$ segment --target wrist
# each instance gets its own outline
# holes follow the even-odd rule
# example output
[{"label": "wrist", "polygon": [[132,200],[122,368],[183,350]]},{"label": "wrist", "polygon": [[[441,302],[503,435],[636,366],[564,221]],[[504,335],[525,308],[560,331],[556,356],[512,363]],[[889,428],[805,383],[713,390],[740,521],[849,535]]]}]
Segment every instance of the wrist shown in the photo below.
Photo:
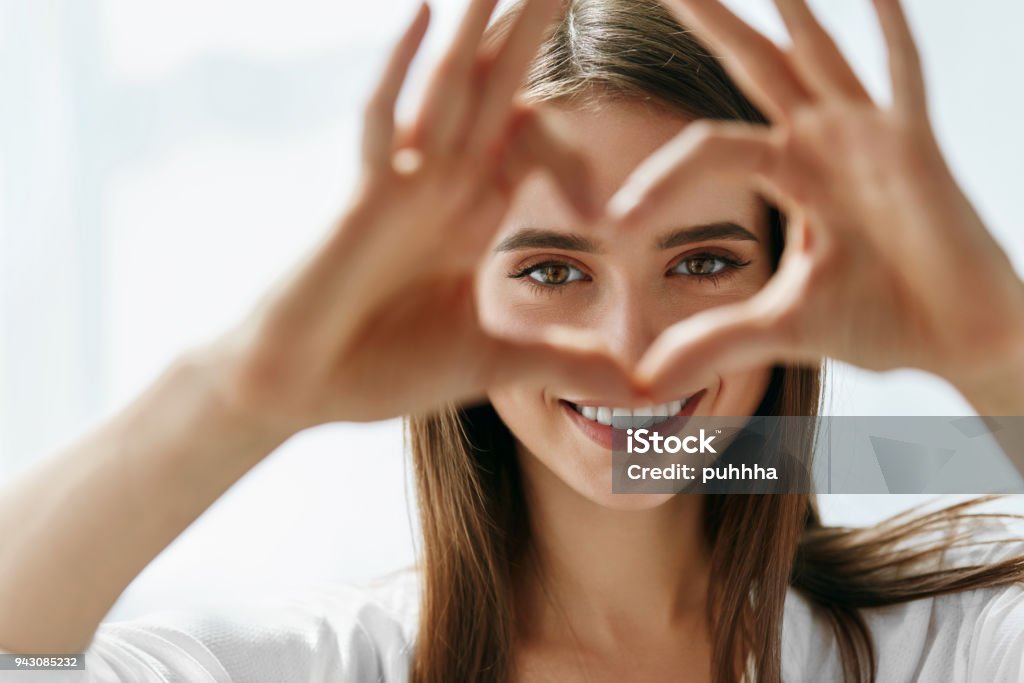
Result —
[{"label": "wrist", "polygon": [[1024,416],[1024,305],[1008,327],[1008,331],[1003,337],[1002,343],[995,345],[994,352],[985,354],[986,358],[980,359],[980,366],[974,372],[954,380],[954,384],[979,415],[1006,416],[1013,415]]},{"label": "wrist", "polygon": [[276,420],[259,410],[255,402],[249,399],[234,369],[235,363],[218,343],[189,350],[177,358],[169,371],[169,381],[177,386],[183,401],[190,401],[196,408],[196,417],[202,424],[202,430],[209,438],[218,440],[228,448],[267,454],[301,429],[282,420]]}]

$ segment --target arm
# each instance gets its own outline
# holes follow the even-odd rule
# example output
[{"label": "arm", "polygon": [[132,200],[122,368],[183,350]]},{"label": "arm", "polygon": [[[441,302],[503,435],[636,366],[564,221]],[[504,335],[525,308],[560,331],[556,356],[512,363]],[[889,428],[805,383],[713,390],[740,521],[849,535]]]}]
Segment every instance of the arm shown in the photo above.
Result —
[{"label": "arm", "polygon": [[0,647],[11,651],[67,653],[83,652],[98,624],[128,583],[164,548],[248,470],[289,436],[281,431],[264,430],[235,413],[213,388],[213,358],[197,351],[180,359],[143,395],[82,440],[29,471],[11,485],[0,500],[0,631]]},{"label": "arm", "polygon": [[[393,115],[400,88],[426,30],[429,15],[425,4],[398,42],[366,110],[361,181],[353,204],[324,240],[244,321],[211,345],[183,357],[134,403],[89,435],[0,492],[0,647],[14,652],[82,651],[112,603],[133,577],[233,483],[294,432],[332,421],[370,421],[482,398],[490,386],[538,375],[569,390],[627,401],[633,399],[634,382],[593,338],[539,332],[531,339],[501,337],[479,326],[472,289],[474,273],[520,182],[533,170],[548,170],[571,204],[582,214],[594,211],[583,157],[556,137],[538,113],[515,101],[515,92],[561,3],[556,0],[527,0],[498,51],[483,51],[480,38],[493,8],[492,0],[473,0],[410,129],[397,132]],[[397,150],[413,150],[416,164],[394,165]]]},{"label": "arm", "polygon": [[1005,354],[997,355],[990,371],[975,379],[956,381],[957,387],[989,427],[1001,448],[1020,473],[1024,473],[1024,321],[1022,321],[1021,332],[1012,339]]},{"label": "arm", "polygon": [[956,382],[957,387],[974,408],[980,416],[1020,416],[1024,421],[1024,329],[1006,353],[994,359],[994,365],[989,373],[974,380],[963,380]]}]

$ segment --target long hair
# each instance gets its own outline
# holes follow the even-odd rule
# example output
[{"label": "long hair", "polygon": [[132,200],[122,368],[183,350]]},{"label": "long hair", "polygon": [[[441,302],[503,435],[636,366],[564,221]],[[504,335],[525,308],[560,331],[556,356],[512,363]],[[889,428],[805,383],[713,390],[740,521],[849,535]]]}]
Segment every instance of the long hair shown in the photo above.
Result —
[{"label": "long hair", "polygon": [[[740,681],[751,673],[766,683],[781,682],[781,636],[785,597],[792,586],[829,618],[838,641],[846,683],[874,680],[876,666],[872,639],[859,609],[1024,580],[1024,557],[985,566],[920,570],[968,535],[954,532],[958,522],[985,515],[968,510],[983,498],[918,516],[904,514],[869,529],[823,527],[814,494],[730,494],[705,496],[704,533],[712,550],[708,610],[713,646],[713,679],[721,683]],[[412,674],[413,683],[506,682],[513,676],[517,608],[512,588],[528,567],[530,526],[513,435],[489,404],[467,408],[450,407],[433,414],[409,418],[407,426],[414,466],[422,535],[422,599]],[[586,106],[610,99],[640,100],[688,118],[728,119],[762,123],[766,120],[730,79],[718,60],[655,0],[573,0],[536,57],[523,90],[528,100]],[[776,366],[756,416],[813,416],[821,413],[824,367]],[[784,216],[768,207],[772,258],[776,267],[783,248]],[[811,446],[807,433],[783,434],[785,452],[806,454]],[[492,24],[488,38],[495,41],[507,30],[518,8],[513,7]],[[911,546],[911,540],[935,537],[939,540]]]}]

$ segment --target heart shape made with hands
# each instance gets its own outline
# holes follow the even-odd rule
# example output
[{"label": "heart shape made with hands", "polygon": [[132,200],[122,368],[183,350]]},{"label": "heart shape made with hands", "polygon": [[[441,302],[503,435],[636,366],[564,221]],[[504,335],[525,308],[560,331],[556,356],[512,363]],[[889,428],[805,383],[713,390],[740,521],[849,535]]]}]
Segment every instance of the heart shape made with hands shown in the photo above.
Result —
[{"label": "heart shape made with hands", "polygon": [[[521,83],[552,23],[564,9],[562,0],[526,0],[491,33],[485,32],[496,0],[471,0],[454,38],[433,73],[417,114],[409,125],[395,125],[396,101],[426,30],[430,10],[424,5],[398,42],[365,111],[362,184],[342,223],[259,328],[294,337],[297,323],[316,327],[306,338],[333,345],[315,364],[310,347],[289,362],[266,352],[253,377],[285,377],[294,384],[326,377],[358,391],[331,404],[323,418],[376,419],[482,397],[490,387],[535,376],[618,401],[615,405],[667,400],[703,386],[709,375],[774,364],[817,364],[827,356],[875,370],[909,366],[936,372],[960,386],[979,385],[1024,353],[1024,286],[955,181],[941,154],[929,121],[920,58],[898,0],[873,0],[888,47],[893,99],[886,107],[875,102],[803,0],[774,0],[793,42],[784,50],[742,21],[717,0],[663,0],[665,5],[714,49],[741,89],[767,115],[767,124],[732,121],[694,121],[637,167],[605,208],[595,206],[583,156],[557,136],[539,113],[518,98]],[[582,330],[549,327],[524,338],[501,337],[481,327],[473,296],[473,275],[523,179],[538,168],[546,171],[577,213],[629,232],[697,176],[750,184],[787,216],[783,256],[773,277],[752,298],[703,310],[666,328],[631,368],[608,353],[602,340]],[[277,403],[322,405],[324,396],[270,384]],[[279,351],[273,333],[265,347]]]}]

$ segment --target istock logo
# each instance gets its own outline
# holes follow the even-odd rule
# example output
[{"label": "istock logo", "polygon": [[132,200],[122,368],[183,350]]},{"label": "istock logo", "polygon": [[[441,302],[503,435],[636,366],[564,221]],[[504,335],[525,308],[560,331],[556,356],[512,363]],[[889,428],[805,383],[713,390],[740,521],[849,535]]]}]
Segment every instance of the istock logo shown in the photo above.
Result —
[{"label": "istock logo", "polygon": [[710,443],[717,437],[713,436],[706,436],[703,427],[697,435],[690,435],[681,439],[676,436],[663,437],[661,434],[644,429],[627,429],[627,453],[635,453],[644,454],[650,452],[658,454],[675,454],[681,451],[691,454],[698,453],[718,453]]}]

